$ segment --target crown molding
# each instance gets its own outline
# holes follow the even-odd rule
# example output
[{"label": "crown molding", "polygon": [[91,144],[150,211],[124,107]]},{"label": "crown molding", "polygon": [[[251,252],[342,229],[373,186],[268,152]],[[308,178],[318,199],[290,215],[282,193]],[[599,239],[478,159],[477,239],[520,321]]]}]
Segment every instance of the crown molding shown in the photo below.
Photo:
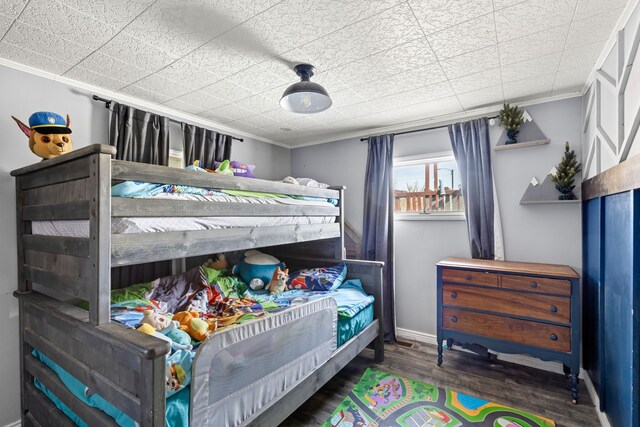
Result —
[{"label": "crown molding", "polygon": [[234,134],[234,136],[242,136],[285,148],[293,148],[286,144],[243,131],[222,124],[160,104],[101,88],[66,77],[57,75],[49,72],[21,64],[0,57],[0,65],[65,84],[71,87],[79,89],[106,98],[165,116],[178,121],[182,121],[215,129],[216,131]]}]

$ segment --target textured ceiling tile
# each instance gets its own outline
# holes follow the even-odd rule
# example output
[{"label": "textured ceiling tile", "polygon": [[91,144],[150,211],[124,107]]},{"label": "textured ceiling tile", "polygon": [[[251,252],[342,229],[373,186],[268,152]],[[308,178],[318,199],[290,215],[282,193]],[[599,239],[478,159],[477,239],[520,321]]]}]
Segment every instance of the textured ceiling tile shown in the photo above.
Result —
[{"label": "textured ceiling tile", "polygon": [[202,112],[198,113],[198,115],[207,119],[223,124],[228,123],[234,120],[232,117],[227,116],[215,111],[216,110],[209,110]]},{"label": "textured ceiling tile", "polygon": [[595,43],[572,48],[565,49],[562,53],[562,58],[560,63],[559,70],[563,70],[580,67],[593,67],[602,52],[605,42],[606,41],[600,41]]},{"label": "textured ceiling tile", "polygon": [[378,103],[374,103],[373,101],[367,101],[356,104],[350,105],[340,107],[340,110],[344,113],[353,118],[376,113],[383,111],[384,108]]},{"label": "textured ceiling tile", "polygon": [[366,18],[400,3],[398,0],[365,1],[359,0],[325,0],[321,2],[307,2],[295,0],[284,0],[259,16],[266,24],[277,29],[281,36],[298,46],[309,42],[317,38],[340,29],[357,21]]},{"label": "textured ceiling tile", "polygon": [[80,67],[76,66],[63,75],[64,76],[75,80],[113,91],[117,91],[128,85],[127,83],[108,77]]},{"label": "textured ceiling tile", "polygon": [[368,83],[353,88],[356,92],[368,99],[374,99],[406,91],[410,89],[436,84],[448,80],[438,63],[433,63],[421,69],[408,71],[388,77],[374,83]]},{"label": "textured ceiling tile", "polygon": [[253,112],[254,114],[258,114],[280,108],[279,101],[281,100],[278,98],[268,98],[261,95],[252,95],[252,96],[236,102],[234,104]]},{"label": "textured ceiling tile", "polygon": [[232,102],[246,98],[254,94],[251,90],[228,80],[224,80],[202,88],[201,91],[221,99]]},{"label": "textured ceiling tile", "polygon": [[155,46],[163,50],[179,56],[186,54],[241,23],[249,17],[247,12],[238,4],[232,0],[221,0],[213,2],[202,0],[193,1],[181,0],[159,0],[138,17],[126,28],[127,32],[141,39],[147,40]]},{"label": "textured ceiling tile", "polygon": [[157,72],[157,75],[190,87],[193,89],[199,89],[221,80],[221,77],[215,74],[200,68],[193,64],[183,59],[181,59]]},{"label": "textured ceiling tile", "polygon": [[0,13],[7,16],[11,18],[16,18],[24,8],[28,0],[2,0],[0,3]]},{"label": "textured ceiling tile", "polygon": [[200,91],[194,91],[187,94],[177,97],[176,99],[193,105],[200,106],[202,111],[214,109],[227,104],[227,101],[219,98],[214,97],[204,92]]},{"label": "textured ceiling tile", "polygon": [[281,2],[283,0],[240,0],[242,1],[236,1],[248,12],[249,16],[257,15],[271,8]]},{"label": "textured ceiling tile", "polygon": [[[404,104],[410,105],[416,103],[421,103],[439,99],[452,97],[455,95],[450,82],[446,81],[422,87],[398,94],[393,96],[401,99]],[[412,98],[407,98],[409,96]]]},{"label": "textured ceiling tile", "polygon": [[331,92],[330,96],[333,102],[332,107],[344,107],[352,105],[361,103],[366,101],[366,99],[353,90],[351,88],[336,92]]},{"label": "textured ceiling tile", "polygon": [[466,22],[457,25],[427,36],[433,50],[439,59],[443,59],[489,46],[497,44],[495,21],[494,23],[494,14],[488,14]]},{"label": "textured ceiling tile", "polygon": [[4,35],[11,26],[12,22],[13,23],[14,19],[8,16],[0,14],[0,39],[2,39],[2,35]]},{"label": "textured ceiling tile", "polygon": [[585,83],[593,67],[581,67],[560,71],[557,73],[553,89],[555,93],[562,92],[567,93],[581,90]]},{"label": "textured ceiling tile", "polygon": [[324,124],[331,126],[334,122],[348,119],[349,117],[347,114],[337,109],[331,108],[330,109],[313,115],[313,119],[318,121]]},{"label": "textured ceiling tile", "polygon": [[501,63],[505,65],[547,55],[556,52],[561,52],[564,48],[568,32],[568,25],[557,27],[531,34],[499,44],[498,47],[500,54]]},{"label": "textured ceiling tile", "polygon": [[150,72],[158,71],[176,60],[176,57],[154,47],[123,32],[121,32],[99,49],[99,52],[106,54]]},{"label": "textured ceiling tile", "polygon": [[217,40],[213,40],[182,58],[183,59],[201,68],[209,71],[223,77],[227,77],[251,67],[254,63],[252,60]]},{"label": "textured ceiling tile", "polygon": [[518,81],[505,82],[503,85],[503,89],[505,98],[505,102],[521,101],[539,98],[549,96],[555,79],[555,73],[540,74],[534,77]]},{"label": "textured ceiling tile", "polygon": [[155,74],[154,74],[140,80],[135,83],[135,86],[144,89],[165,95],[172,99],[188,93],[192,91],[192,89],[188,87],[168,80]]},{"label": "textured ceiling tile", "polygon": [[35,52],[48,56],[61,59],[72,64],[77,62],[89,55],[93,51],[82,46],[64,39],[35,27],[16,21],[3,39],[7,42]]},{"label": "textured ceiling tile", "polygon": [[[300,114],[290,112],[282,108],[278,108],[264,113],[262,115],[272,120],[288,124],[294,122],[299,121],[302,115]],[[310,119],[313,124],[317,125],[320,122]],[[332,108],[326,111],[334,110]],[[315,117],[318,114],[314,114]]]},{"label": "textured ceiling tile", "polygon": [[[289,82],[285,77],[275,74],[264,68],[261,64],[243,70],[229,77],[227,80],[242,86],[251,86],[254,93],[261,93],[273,88],[281,86]],[[292,71],[290,84],[300,79],[297,76]]]},{"label": "textured ceiling tile", "polygon": [[332,73],[336,75],[339,79],[348,85],[357,86],[367,82],[374,82],[399,73],[424,67],[436,62],[436,57],[428,43],[426,38],[420,38],[347,64],[332,70]]},{"label": "textured ceiling tile", "polygon": [[134,1],[128,0],[58,0],[62,3],[70,7],[94,18],[97,20],[110,25],[118,29],[122,29],[137,16],[153,3],[154,0],[138,0]]},{"label": "textured ceiling tile", "polygon": [[68,7],[54,1],[46,0],[31,0],[23,12],[20,16],[20,20],[26,23],[34,23],[43,28],[49,28],[54,29],[57,36],[79,43],[89,48],[96,49],[113,37],[117,31],[114,27],[98,21],[88,16]]},{"label": "textured ceiling tile", "polygon": [[328,70],[337,64],[350,62],[422,37],[423,34],[410,9],[405,2],[401,4],[372,17],[361,21],[300,47],[300,49],[312,58],[313,64],[324,70]]},{"label": "textured ceiling tile", "polygon": [[203,111],[201,107],[182,101],[178,99],[173,99],[162,103],[165,105],[190,114],[197,114]]},{"label": "textured ceiling tile", "polygon": [[261,62],[271,57],[275,56],[293,49],[294,45],[290,40],[284,38],[278,34],[276,30],[264,22],[259,15],[243,23],[220,36],[218,40],[235,50],[242,53],[253,61],[257,63]]},{"label": "textured ceiling tile", "polygon": [[534,79],[540,75],[556,72],[560,63],[561,53],[555,53],[525,61],[503,65],[502,72],[503,81],[507,82],[528,79]]},{"label": "textured ceiling tile", "polygon": [[491,0],[460,0],[456,1],[446,0],[432,0],[428,1],[420,0],[409,0],[409,3],[425,33],[428,34],[450,27],[465,21],[470,20],[493,11]]},{"label": "textured ceiling tile", "polygon": [[504,99],[502,85],[492,87],[457,95],[458,98],[465,110],[503,103]]},{"label": "textured ceiling tile", "polygon": [[449,79],[453,79],[459,77],[498,67],[500,66],[497,46],[492,46],[487,48],[481,49],[444,60],[440,63],[446,75]]},{"label": "textured ceiling tile", "polygon": [[236,119],[240,119],[251,116],[256,114],[255,111],[252,111],[232,103],[213,109],[213,112],[227,116]]},{"label": "textured ceiling tile", "polygon": [[276,121],[262,115],[256,115],[248,117],[242,119],[242,122],[261,128],[266,128],[270,129],[277,130],[281,127],[280,123]]},{"label": "textured ceiling tile", "polygon": [[498,41],[502,42],[553,27],[567,24],[571,22],[577,0],[529,0],[495,12]]},{"label": "textured ceiling tile", "polygon": [[130,85],[118,91],[127,95],[132,96],[156,103],[161,103],[165,102],[171,98],[163,93],[154,92],[135,85]]},{"label": "textured ceiling tile", "polygon": [[623,9],[628,1],[626,0],[578,0],[574,18],[574,20],[580,20],[591,16],[609,12],[613,9]]},{"label": "textured ceiling tile", "polygon": [[572,22],[567,39],[566,47],[571,48],[606,40],[611,34],[614,26],[620,16],[622,9],[616,9],[608,12],[581,20]]},{"label": "textured ceiling tile", "polygon": [[118,60],[110,56],[97,52],[96,51],[77,65],[86,69],[130,84],[150,74],[149,72]]},{"label": "textured ceiling tile", "polygon": [[450,83],[454,91],[458,94],[477,90],[488,87],[499,85],[502,83],[501,73],[499,68],[483,71],[462,77],[450,80]]},{"label": "textured ceiling tile", "polygon": [[258,127],[252,124],[245,122],[242,120],[236,120],[229,122],[226,124],[233,128],[243,131],[253,133],[260,133],[261,129]]},{"label": "textured ceiling tile", "polygon": [[494,8],[496,11],[516,4],[521,3],[524,1],[529,1],[527,0],[493,0]]},{"label": "textured ceiling tile", "polygon": [[71,65],[47,56],[10,44],[3,40],[0,44],[0,57],[22,64],[35,68],[53,73],[54,74],[62,74],[71,67]]}]

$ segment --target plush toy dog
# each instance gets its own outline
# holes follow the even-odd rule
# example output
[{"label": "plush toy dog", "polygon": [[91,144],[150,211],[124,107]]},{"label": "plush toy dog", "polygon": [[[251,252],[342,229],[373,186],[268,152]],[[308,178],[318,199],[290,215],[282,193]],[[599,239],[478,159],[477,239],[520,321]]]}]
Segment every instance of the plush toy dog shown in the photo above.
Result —
[{"label": "plush toy dog", "polygon": [[29,146],[32,152],[43,159],[50,159],[72,151],[72,142],[69,116],[65,119],[58,114],[50,112],[36,112],[29,117],[29,127],[12,115],[12,117],[22,131],[29,139]]},{"label": "plush toy dog", "polygon": [[267,289],[272,293],[280,293],[284,292],[287,288],[286,284],[288,277],[288,269],[282,270],[278,267],[277,267],[272,279],[270,283],[268,284]]}]

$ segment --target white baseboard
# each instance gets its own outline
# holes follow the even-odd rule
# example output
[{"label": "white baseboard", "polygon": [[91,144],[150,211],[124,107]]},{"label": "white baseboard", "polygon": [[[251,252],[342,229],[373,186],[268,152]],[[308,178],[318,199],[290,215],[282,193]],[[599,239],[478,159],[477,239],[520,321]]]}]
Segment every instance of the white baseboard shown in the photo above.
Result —
[{"label": "white baseboard", "polygon": [[[562,364],[558,362],[553,362],[543,361],[527,355],[509,354],[505,354],[494,352],[497,356],[498,360],[506,361],[556,373],[563,374]],[[587,372],[581,368],[579,377],[583,380],[590,396],[602,427],[611,427],[605,413],[599,411],[599,400],[594,386]],[[437,345],[437,336],[403,328],[396,328],[397,337],[402,340],[413,340],[419,342],[433,345]],[[469,351],[464,349],[458,349],[462,351]]]},{"label": "white baseboard", "polygon": [[584,382],[592,401],[595,406],[595,410],[598,416],[600,423],[602,427],[612,427],[605,413],[601,412],[599,409],[600,404],[598,395],[588,373],[584,370],[583,376]]},{"label": "white baseboard", "polygon": [[4,426],[5,427],[20,427],[21,425],[21,420],[17,420]]}]

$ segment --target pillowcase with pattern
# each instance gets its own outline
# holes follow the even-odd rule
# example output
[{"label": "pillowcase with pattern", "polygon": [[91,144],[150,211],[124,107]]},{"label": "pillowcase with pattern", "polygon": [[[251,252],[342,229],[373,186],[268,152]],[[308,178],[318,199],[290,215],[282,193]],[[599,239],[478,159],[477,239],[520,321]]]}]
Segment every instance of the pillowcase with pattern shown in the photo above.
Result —
[{"label": "pillowcase with pattern", "polygon": [[317,291],[324,291],[333,290],[339,287],[345,279],[347,272],[347,265],[343,262],[339,264],[331,267],[324,267],[300,270],[291,274],[287,283],[288,288],[292,290],[297,289]]}]

